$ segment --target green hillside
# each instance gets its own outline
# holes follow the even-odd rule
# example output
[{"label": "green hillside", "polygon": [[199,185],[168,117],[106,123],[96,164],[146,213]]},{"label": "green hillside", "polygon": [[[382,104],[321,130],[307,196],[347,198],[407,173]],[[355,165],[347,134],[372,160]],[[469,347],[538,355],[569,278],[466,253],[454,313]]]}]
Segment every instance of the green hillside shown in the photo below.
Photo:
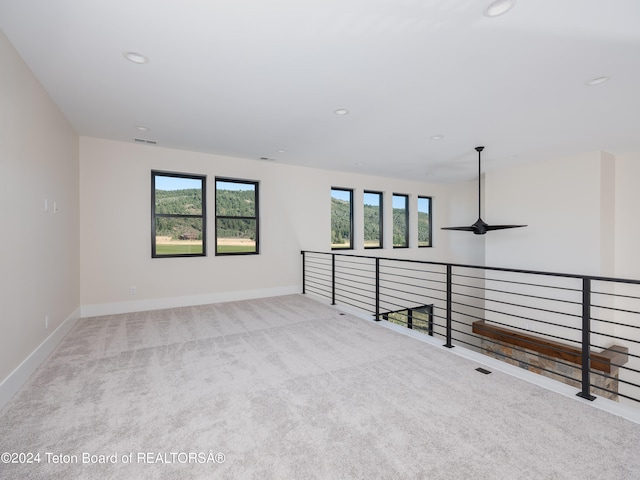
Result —
[{"label": "green hillside", "polygon": [[[350,210],[348,201],[332,198],[331,209],[332,207],[331,240],[332,245],[343,244],[349,239],[350,231]],[[379,211],[379,206],[364,205],[363,213],[364,217],[364,242],[377,240],[379,237],[379,223],[378,219]],[[405,235],[404,209],[393,209],[394,240],[394,243],[400,243]],[[418,239],[419,245],[424,245],[429,243],[429,215],[423,212],[418,212]]]}]

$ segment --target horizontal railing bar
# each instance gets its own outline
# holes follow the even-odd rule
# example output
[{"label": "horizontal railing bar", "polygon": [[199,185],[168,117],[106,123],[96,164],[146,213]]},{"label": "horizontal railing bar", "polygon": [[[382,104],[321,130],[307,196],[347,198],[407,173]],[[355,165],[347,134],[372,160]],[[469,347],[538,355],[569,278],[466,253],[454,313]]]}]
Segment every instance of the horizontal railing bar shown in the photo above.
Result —
[{"label": "horizontal railing bar", "polygon": [[614,335],[595,332],[592,329],[591,333],[597,335],[604,336],[608,338],[614,339],[631,342],[633,343],[640,344],[640,340],[631,339],[631,338],[622,337]]},{"label": "horizontal railing bar", "polygon": [[640,314],[640,311],[629,310],[627,309],[623,309],[615,307],[611,307],[602,305],[594,304],[592,302],[592,308],[598,308],[617,312],[635,314]]},{"label": "horizontal railing bar", "polygon": [[439,283],[446,284],[446,281],[442,280],[436,280],[422,277],[418,277],[407,275],[402,275],[385,272],[381,272],[380,278],[391,278],[389,277],[397,278],[405,278],[417,280],[423,282]]},{"label": "horizontal railing bar", "polygon": [[386,264],[381,263],[380,265],[381,269],[400,269],[409,271],[413,271],[438,275],[446,275],[446,271],[436,271],[432,270],[416,269],[408,268],[404,266],[398,266]]},{"label": "horizontal railing bar", "polygon": [[[355,293],[354,290],[364,292],[366,293],[375,295],[375,292],[373,292],[370,290],[359,287],[353,286],[349,286],[349,288],[345,288],[344,292],[345,291],[352,293]],[[336,285],[340,285],[342,284],[336,283]]]},{"label": "horizontal railing bar", "polygon": [[622,298],[636,300],[640,300],[640,296],[636,296],[607,292],[596,291],[592,291],[592,295],[596,295],[611,296],[618,298]]},{"label": "horizontal railing bar", "polygon": [[[330,291],[330,289],[326,286],[322,284],[311,283],[311,284],[307,285],[312,288],[315,288],[322,291]],[[323,288],[324,287],[326,288]]]},{"label": "horizontal railing bar", "polygon": [[[483,317],[481,317],[467,313],[458,312],[457,310],[452,312],[466,317],[473,318],[479,320],[484,320],[493,324],[498,325],[518,331],[530,333],[531,331],[527,330],[523,328],[507,324],[494,320]],[[577,340],[568,339],[568,338],[550,334],[546,334],[535,332],[537,334],[545,337],[552,338],[568,342],[580,344],[581,343]],[[556,325],[559,327],[566,328],[573,328],[571,327],[565,327],[560,325]]]},{"label": "horizontal railing bar", "polygon": [[618,322],[617,322],[610,320],[603,319],[595,317],[592,317],[591,320],[594,321],[600,322],[612,325],[615,325],[623,327],[640,329],[640,325],[634,325]]},{"label": "horizontal railing bar", "polygon": [[364,269],[366,268],[357,268],[342,264],[336,264],[336,271],[359,271],[376,274],[375,273],[375,266],[374,264],[362,265],[370,267],[371,268]]},{"label": "horizontal railing bar", "polygon": [[[342,280],[363,285],[370,285],[375,286],[372,282],[352,279],[344,276],[339,276],[337,271],[335,276],[336,280]],[[355,274],[351,276],[357,278],[363,278],[369,280],[371,280],[367,277]],[[342,273],[344,272],[339,272]]]},{"label": "horizontal railing bar", "polygon": [[[351,294],[359,294],[368,299],[370,299],[374,301],[375,304],[375,291],[370,290],[361,288],[362,287],[351,286],[353,287],[343,289],[342,291],[347,292]],[[336,295],[338,295],[341,293],[338,291],[336,291]]]},{"label": "horizontal railing bar", "polygon": [[331,265],[329,264],[321,264],[323,265],[316,266],[312,265],[310,266],[306,265],[307,270],[308,269],[322,271],[331,271]]},{"label": "horizontal railing bar", "polygon": [[[455,277],[459,277],[477,279],[483,280],[487,282],[494,282],[507,283],[516,285],[520,285],[534,287],[538,287],[546,289],[551,289],[567,291],[572,292],[581,292],[581,290],[577,288],[564,287],[560,286],[548,285],[541,284],[528,282],[524,282],[516,281],[512,280],[482,277],[471,276],[467,276],[460,274],[454,274]],[[582,277],[574,277],[578,279]]]},{"label": "horizontal railing bar", "polygon": [[[375,313],[376,312],[365,309],[362,308],[361,304],[352,303],[343,300],[343,302],[344,304],[352,306],[361,310],[363,310],[367,313],[371,315],[375,315]],[[351,300],[354,300],[350,297],[345,297]],[[370,307],[370,305],[365,304],[365,306]]]},{"label": "horizontal railing bar", "polygon": [[[336,267],[335,273],[338,274],[347,275],[351,277],[362,278],[368,279],[370,282],[375,279],[375,277],[373,279],[372,279],[371,275],[364,275],[357,273],[349,273],[351,272],[345,270],[341,270]],[[374,276],[376,275],[374,271],[373,274]],[[370,274],[372,273],[372,272],[366,272]],[[360,270],[355,270],[358,271]]]},{"label": "horizontal railing bar", "polygon": [[362,261],[353,260],[344,255],[340,254],[336,254],[336,264],[340,264],[347,265],[370,265],[374,263],[371,258],[367,257],[360,257]]},{"label": "horizontal railing bar", "polygon": [[307,272],[307,276],[313,276],[313,278],[316,278],[327,279],[327,281],[331,282],[331,274],[326,274],[321,272],[313,271],[309,271],[311,272]]},{"label": "horizontal railing bar", "polygon": [[[446,293],[446,290],[442,290],[431,287],[422,287],[427,293],[432,292]],[[393,289],[388,286],[383,287],[387,290],[398,291],[397,289]],[[431,296],[435,299],[445,300],[442,298]],[[402,290],[399,290],[405,293],[407,292],[403,290]]]},{"label": "horizontal railing bar", "polygon": [[328,283],[324,283],[320,281],[316,281],[315,279],[310,281],[307,278],[307,282],[311,284],[312,285],[319,285],[325,287],[330,288],[330,282]]},{"label": "horizontal railing bar", "polygon": [[330,281],[329,283],[327,283],[322,281],[318,281],[314,279],[311,280],[307,279],[307,283],[311,285],[316,285],[325,287],[330,289],[331,287]]},{"label": "horizontal railing bar", "polygon": [[538,311],[555,314],[564,315],[571,317],[581,318],[582,315],[563,312],[549,309],[545,309],[538,307],[519,304],[500,300],[496,300],[491,298],[481,297],[457,292],[453,292],[454,295],[457,295],[475,299],[480,300],[487,302],[499,303],[502,304],[522,308],[526,308]]},{"label": "horizontal railing bar", "polygon": [[502,290],[492,289],[481,286],[476,286],[463,284],[453,283],[451,284],[455,286],[460,286],[482,290],[486,292],[504,293],[504,294],[520,296],[537,299],[570,304],[575,305],[581,305],[581,302],[541,296],[508,291]]},{"label": "horizontal railing bar", "polygon": [[[419,308],[419,306],[415,307],[407,307],[406,305],[400,304],[396,304],[390,301],[381,301],[381,306],[388,308],[389,306],[394,308],[396,310],[391,310],[387,313],[392,313],[397,312],[402,310],[406,310]],[[417,302],[413,302],[417,304],[419,303]]]},{"label": "horizontal railing bar", "polygon": [[[485,312],[489,312],[507,316],[536,322],[540,324],[544,324],[574,330],[580,331],[582,329],[578,327],[559,325],[561,324],[546,321],[512,313],[508,313],[497,310],[491,309],[484,307],[462,303],[463,302],[454,302],[455,304],[481,310]],[[559,314],[564,315],[563,313],[559,312],[554,312]],[[473,317],[475,318],[482,319],[482,317]]]},{"label": "horizontal railing bar", "polygon": [[[433,291],[425,287],[417,287],[420,289],[413,292],[408,292],[404,290],[393,288],[389,286],[383,286],[382,283],[380,287],[381,289],[381,294],[383,294],[383,288],[384,291],[399,292],[410,295],[417,295],[426,296],[428,292]],[[395,282],[400,285],[411,286],[411,284],[404,283],[400,282]]]},{"label": "horizontal railing bar", "polygon": [[322,290],[314,290],[314,287],[309,288],[311,289],[308,288],[309,292],[312,293],[316,294],[323,297],[330,298],[331,298],[330,292],[326,292],[328,293],[325,295]]}]

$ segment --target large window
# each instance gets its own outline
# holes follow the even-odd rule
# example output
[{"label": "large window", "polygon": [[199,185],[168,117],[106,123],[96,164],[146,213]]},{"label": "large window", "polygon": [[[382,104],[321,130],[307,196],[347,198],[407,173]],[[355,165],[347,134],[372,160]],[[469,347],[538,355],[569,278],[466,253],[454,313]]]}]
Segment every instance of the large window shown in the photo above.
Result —
[{"label": "large window", "polygon": [[431,247],[432,245],[431,211],[431,207],[432,201],[430,197],[418,196],[418,247]]},{"label": "large window", "polygon": [[408,204],[408,195],[404,194],[393,194],[392,200],[393,212],[393,248],[407,248],[409,245],[409,228],[408,221],[409,217]]},{"label": "large window", "polygon": [[255,181],[221,178],[216,178],[216,255],[249,254],[259,254],[259,198],[258,191],[259,183]]},{"label": "large window", "polygon": [[382,248],[383,246],[383,196],[381,192],[365,191],[364,194],[364,248]]},{"label": "large window", "polygon": [[206,176],[167,172],[151,171],[151,215],[152,219],[151,244],[153,258],[166,257],[206,256]]},{"label": "large window", "polygon": [[353,190],[337,188],[331,188],[331,249],[353,249]]}]

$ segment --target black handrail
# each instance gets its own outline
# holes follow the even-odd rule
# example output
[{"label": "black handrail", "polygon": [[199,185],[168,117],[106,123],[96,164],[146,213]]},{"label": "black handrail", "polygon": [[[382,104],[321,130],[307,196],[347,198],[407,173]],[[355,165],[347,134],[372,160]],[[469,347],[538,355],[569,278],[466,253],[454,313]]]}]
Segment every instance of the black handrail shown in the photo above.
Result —
[{"label": "black handrail", "polygon": [[[383,312],[406,311],[408,329],[413,326],[413,310],[418,305],[431,304],[429,335],[442,336],[446,348],[453,348],[455,342],[501,357],[503,353],[478,345],[478,339],[498,345],[500,341],[469,332],[471,322],[482,320],[511,330],[513,334],[504,333],[507,342],[530,332],[532,323],[546,331],[528,341],[534,349],[544,347],[554,355],[562,356],[562,348],[547,346],[545,338],[562,340],[565,344],[580,344],[581,364],[573,367],[571,361],[557,360],[563,368],[579,368],[581,372],[580,391],[577,395],[588,400],[594,400],[593,389],[640,402],[640,381],[619,378],[617,374],[593,370],[593,347],[606,348],[592,344],[618,340],[629,345],[621,350],[617,344],[614,354],[620,354],[611,360],[611,367],[640,378],[640,340],[613,334],[613,328],[638,329],[635,323],[603,318],[607,313],[640,316],[640,310],[607,304],[619,298],[640,303],[640,296],[593,290],[594,282],[610,282],[616,284],[640,285],[640,280],[531,270],[352,254],[302,250],[302,291],[330,297],[332,305],[343,303],[371,313],[377,322],[385,317]],[[465,269],[542,277],[557,277],[580,281],[581,285],[546,284],[542,281],[528,282],[503,276],[495,278],[465,273]],[[638,394],[630,395],[611,390],[610,383],[596,385],[591,383],[594,376],[637,390]],[[531,360],[520,360],[521,364],[543,371],[551,371]],[[486,282],[503,282],[501,289],[487,288]],[[601,305],[592,304],[592,295],[600,295]],[[625,367],[628,358],[637,365]],[[527,352],[526,348],[514,348],[514,352]],[[564,372],[556,374],[561,377],[572,378]],[[581,319],[580,325],[575,325],[574,320]],[[520,314],[522,309],[533,313]],[[365,259],[361,263],[350,259]],[[598,319],[592,316],[595,308]],[[539,289],[547,289],[543,296]],[[544,319],[535,316],[545,315]]]}]

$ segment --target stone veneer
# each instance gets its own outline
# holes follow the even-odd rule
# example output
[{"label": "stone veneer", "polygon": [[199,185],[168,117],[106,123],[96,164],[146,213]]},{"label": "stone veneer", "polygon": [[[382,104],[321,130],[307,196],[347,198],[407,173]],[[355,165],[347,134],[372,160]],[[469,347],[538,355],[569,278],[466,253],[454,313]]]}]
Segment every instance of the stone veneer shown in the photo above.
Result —
[{"label": "stone veneer", "polygon": [[[482,338],[481,345],[484,354],[530,371],[581,389],[582,373],[581,365],[550,357],[535,351],[521,347],[517,347],[501,341]],[[602,372],[592,370],[590,378],[592,386],[592,394],[613,400],[618,401],[619,368],[611,365],[611,372],[606,374]],[[600,388],[605,388],[611,392],[604,390]]]}]

